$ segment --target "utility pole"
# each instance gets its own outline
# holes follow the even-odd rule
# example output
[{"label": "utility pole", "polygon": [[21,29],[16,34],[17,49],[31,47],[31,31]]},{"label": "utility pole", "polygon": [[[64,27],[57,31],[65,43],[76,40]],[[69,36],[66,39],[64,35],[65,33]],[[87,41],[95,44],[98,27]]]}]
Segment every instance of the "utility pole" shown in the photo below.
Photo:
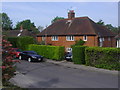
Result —
[{"label": "utility pole", "polygon": [[47,24],[46,26],[45,37],[45,45],[47,45]]}]

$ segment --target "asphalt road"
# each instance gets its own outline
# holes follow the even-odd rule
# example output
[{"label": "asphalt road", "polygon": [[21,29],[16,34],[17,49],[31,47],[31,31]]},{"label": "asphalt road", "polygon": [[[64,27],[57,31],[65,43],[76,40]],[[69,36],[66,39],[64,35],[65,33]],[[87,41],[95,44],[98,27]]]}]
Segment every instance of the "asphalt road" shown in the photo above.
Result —
[{"label": "asphalt road", "polygon": [[89,71],[81,69],[70,68],[63,66],[58,65],[46,62],[37,62],[31,63],[27,61],[21,61],[21,63],[18,63],[17,66],[17,71],[19,72],[15,77],[10,80],[12,83],[16,84],[21,87],[24,88],[118,88],[118,75],[116,75],[105,73],[93,71]]}]

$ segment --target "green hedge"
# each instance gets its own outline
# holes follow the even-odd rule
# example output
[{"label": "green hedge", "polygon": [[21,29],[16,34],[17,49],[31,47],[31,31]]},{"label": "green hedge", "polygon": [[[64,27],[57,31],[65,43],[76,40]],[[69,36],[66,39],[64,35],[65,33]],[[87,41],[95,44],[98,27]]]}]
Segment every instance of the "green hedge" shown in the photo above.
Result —
[{"label": "green hedge", "polygon": [[107,69],[120,70],[120,49],[116,48],[107,48],[93,47],[88,47],[87,49],[86,47],[85,54],[86,65],[94,66],[94,67]]},{"label": "green hedge", "polygon": [[73,59],[72,59],[75,64],[85,64],[85,50],[86,46],[72,46],[72,49]]},{"label": "green hedge", "polygon": [[7,38],[9,42],[10,40],[10,42],[14,48],[17,48],[17,37],[9,37]]},{"label": "green hedge", "polygon": [[28,46],[28,50],[32,50],[37,52],[38,54],[50,59],[57,60],[62,60],[64,56],[64,50],[65,52],[64,47],[60,46],[55,46],[43,45],[39,45],[31,44]]},{"label": "green hedge", "polygon": [[19,48],[23,50],[27,50],[26,49],[29,44],[34,44],[35,43],[35,39],[33,37],[27,36],[23,36],[25,37],[8,37],[8,41],[10,41],[14,48]]}]

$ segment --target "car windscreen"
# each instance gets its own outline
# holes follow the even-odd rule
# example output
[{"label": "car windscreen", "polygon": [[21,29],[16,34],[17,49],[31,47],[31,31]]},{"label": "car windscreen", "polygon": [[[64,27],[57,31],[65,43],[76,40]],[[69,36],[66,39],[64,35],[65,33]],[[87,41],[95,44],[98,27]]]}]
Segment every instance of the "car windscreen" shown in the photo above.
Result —
[{"label": "car windscreen", "polygon": [[20,49],[16,49],[17,52],[22,52],[22,50]]},{"label": "car windscreen", "polygon": [[27,52],[27,54],[38,54],[35,52]]}]

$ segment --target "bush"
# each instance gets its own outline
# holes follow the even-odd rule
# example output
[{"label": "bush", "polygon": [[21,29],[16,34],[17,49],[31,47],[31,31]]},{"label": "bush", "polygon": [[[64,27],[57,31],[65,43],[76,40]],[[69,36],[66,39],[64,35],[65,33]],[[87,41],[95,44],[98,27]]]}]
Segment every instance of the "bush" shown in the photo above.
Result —
[{"label": "bush", "polygon": [[31,44],[28,46],[28,50],[32,50],[37,52],[38,54],[50,59],[61,60],[63,59],[64,55],[64,50],[65,52],[64,47],[60,46],[55,46],[43,45],[39,45]]},{"label": "bush", "polygon": [[27,48],[29,44],[34,44],[35,42],[34,38],[29,36],[25,36],[23,37],[8,37],[8,41],[10,41],[14,48],[19,48],[23,50],[27,50],[25,49]]},{"label": "bush", "polygon": [[86,63],[86,65],[94,66],[98,68],[111,69],[116,70],[120,70],[120,49],[116,48],[107,48],[93,47],[88,47],[87,49],[86,47],[85,54],[86,59],[85,57]]},{"label": "bush", "polygon": [[75,64],[85,64],[85,50],[86,46],[72,46],[72,49],[73,59],[72,59]]},{"label": "bush", "polygon": [[17,37],[9,37],[8,40],[8,42],[9,40],[12,45],[12,47],[17,48]]},{"label": "bush", "polygon": [[76,41],[75,45],[82,45],[80,46],[84,45],[85,41],[84,42],[81,38],[79,41]]}]

